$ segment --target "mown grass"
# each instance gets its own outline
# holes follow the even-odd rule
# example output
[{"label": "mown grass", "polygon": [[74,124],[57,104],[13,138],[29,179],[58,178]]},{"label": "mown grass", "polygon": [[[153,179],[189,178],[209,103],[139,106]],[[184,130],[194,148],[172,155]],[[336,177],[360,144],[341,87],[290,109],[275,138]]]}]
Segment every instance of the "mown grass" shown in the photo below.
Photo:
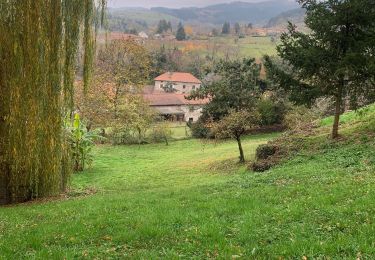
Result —
[{"label": "mown grass", "polygon": [[[357,121],[366,121],[369,117],[373,117],[375,113],[375,105],[370,105],[355,111],[351,111],[343,114],[340,118],[340,123],[343,124],[349,123]],[[320,125],[323,126],[329,126],[333,125],[334,118],[335,117],[331,116],[321,120]]]},{"label": "mown grass", "polygon": [[[251,259],[300,259],[304,257],[322,259],[371,259],[375,257],[375,140],[370,134],[366,142],[351,141],[344,143],[327,142],[326,147],[314,153],[307,150],[285,163],[265,173],[252,173],[245,167],[237,164],[237,145],[230,141],[218,144],[203,144],[196,140],[175,141],[169,146],[162,145],[130,146],[121,147],[101,146],[95,150],[95,163],[92,169],[75,176],[72,181],[72,197],[66,200],[22,205],[0,209],[0,258],[8,259],[29,258],[45,259],[82,258],[117,259],[121,258],[144,259],[205,259],[209,258],[228,259],[234,258]],[[244,145],[247,158],[251,159],[257,146],[275,137],[275,135],[258,135],[246,138]],[[88,196],[77,196],[87,191],[96,193]]]}]

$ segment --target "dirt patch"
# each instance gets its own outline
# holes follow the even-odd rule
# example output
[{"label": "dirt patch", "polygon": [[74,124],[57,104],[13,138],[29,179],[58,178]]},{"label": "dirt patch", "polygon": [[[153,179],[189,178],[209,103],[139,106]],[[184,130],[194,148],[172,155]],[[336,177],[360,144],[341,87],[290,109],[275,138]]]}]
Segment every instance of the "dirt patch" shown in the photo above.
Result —
[{"label": "dirt patch", "polygon": [[51,202],[61,201],[68,200],[73,198],[86,197],[93,195],[97,193],[97,189],[91,187],[83,190],[69,190],[65,193],[60,194],[56,196],[54,196],[43,198],[35,199],[25,202],[2,205],[0,207],[8,208],[20,206],[25,206],[39,204],[43,204]]}]

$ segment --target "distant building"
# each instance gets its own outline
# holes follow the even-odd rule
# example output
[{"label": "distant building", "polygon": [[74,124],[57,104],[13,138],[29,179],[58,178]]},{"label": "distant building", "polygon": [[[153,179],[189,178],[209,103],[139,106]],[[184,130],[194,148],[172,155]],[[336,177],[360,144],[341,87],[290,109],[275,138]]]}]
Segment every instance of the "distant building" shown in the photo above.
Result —
[{"label": "distant building", "polygon": [[146,34],[148,33],[146,33],[143,31],[139,33],[138,36],[144,39],[148,39],[150,37]]},{"label": "distant building", "polygon": [[[202,107],[210,101],[208,99],[198,100],[189,100],[185,98],[192,91],[201,87],[202,82],[191,74],[190,73],[172,72],[167,72],[155,78],[155,82],[154,86],[150,86],[145,92],[144,97],[155,110],[159,112],[160,116],[167,120],[173,121],[196,122],[202,114]],[[169,85],[175,90],[169,93],[165,91],[164,87]]]},{"label": "distant building", "polygon": [[155,78],[155,90],[164,90],[164,89],[168,84],[173,86],[173,87],[176,91],[174,92],[178,93],[187,94],[196,89],[200,88],[202,82],[190,73],[172,72],[167,72]]}]

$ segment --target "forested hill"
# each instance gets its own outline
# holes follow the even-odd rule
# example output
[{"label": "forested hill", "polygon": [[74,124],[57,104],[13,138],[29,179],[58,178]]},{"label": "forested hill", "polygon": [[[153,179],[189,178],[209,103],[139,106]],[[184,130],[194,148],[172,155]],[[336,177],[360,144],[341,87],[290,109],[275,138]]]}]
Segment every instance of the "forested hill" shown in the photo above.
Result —
[{"label": "forested hill", "polygon": [[153,11],[174,16],[185,21],[198,21],[204,23],[221,24],[226,21],[233,22],[247,22],[259,25],[264,25],[272,18],[283,12],[298,8],[298,4],[294,1],[286,0],[273,0],[271,1],[256,3],[238,2],[234,2],[226,4],[221,4],[213,5],[202,8],[189,8],[173,9],[160,7],[152,8]]},{"label": "forested hill", "polygon": [[295,9],[289,10],[282,13],[274,17],[269,20],[266,26],[268,28],[273,27],[286,26],[289,20],[291,23],[298,25],[304,24],[305,12],[305,10],[301,8],[297,8]]}]

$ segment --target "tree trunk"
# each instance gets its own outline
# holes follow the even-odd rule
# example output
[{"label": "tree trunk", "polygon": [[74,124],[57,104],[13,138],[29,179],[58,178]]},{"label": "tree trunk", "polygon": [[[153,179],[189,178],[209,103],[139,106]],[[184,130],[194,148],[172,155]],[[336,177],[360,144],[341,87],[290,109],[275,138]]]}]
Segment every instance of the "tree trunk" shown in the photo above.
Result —
[{"label": "tree trunk", "polygon": [[139,128],[137,129],[138,133],[138,145],[140,148],[141,142],[141,129]]},{"label": "tree trunk", "polygon": [[88,132],[90,132],[92,127],[92,123],[88,123],[86,126],[87,133]]},{"label": "tree trunk", "polygon": [[101,135],[103,138],[101,141],[101,144],[104,144],[105,143],[104,139],[105,138],[106,132],[104,128],[102,128],[101,131]]},{"label": "tree trunk", "polygon": [[168,138],[165,136],[164,139],[167,147],[169,145]]},{"label": "tree trunk", "polygon": [[114,102],[113,100],[114,108],[114,118],[117,119],[118,119],[118,105],[119,91],[119,87],[117,86],[115,91]]},{"label": "tree trunk", "polygon": [[335,110],[334,121],[332,131],[332,136],[331,134],[332,139],[334,139],[338,138],[339,134],[339,125],[341,112],[342,96],[342,87],[340,87],[335,98]]},{"label": "tree trunk", "polygon": [[236,139],[237,141],[240,154],[239,160],[240,158],[240,163],[244,163],[245,161],[244,153],[243,150],[240,137],[237,137]]},{"label": "tree trunk", "polygon": [[[8,180],[7,175],[8,173],[6,168],[4,165],[0,165],[0,205],[4,205],[10,203],[9,189],[8,184]],[[2,167],[3,166],[5,167]]]}]

